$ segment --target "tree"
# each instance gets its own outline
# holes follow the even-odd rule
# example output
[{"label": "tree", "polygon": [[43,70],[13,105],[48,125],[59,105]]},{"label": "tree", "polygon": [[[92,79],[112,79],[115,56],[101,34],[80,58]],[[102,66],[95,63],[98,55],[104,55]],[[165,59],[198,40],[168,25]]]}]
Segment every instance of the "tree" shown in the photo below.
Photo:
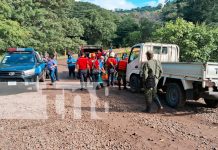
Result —
[{"label": "tree", "polygon": [[182,19],[177,19],[175,23],[171,21],[166,23],[164,27],[157,29],[153,36],[155,36],[157,41],[165,43],[170,43],[179,45],[181,50],[181,60],[184,61],[195,61],[200,62],[198,61],[205,62],[214,58],[210,55],[216,51],[217,51],[217,47],[216,40],[217,32],[213,29],[209,27],[204,24],[199,24],[195,25]]},{"label": "tree", "polygon": [[132,46],[131,44],[127,42],[130,37],[129,38],[130,33],[134,32],[135,31],[139,31],[139,26],[135,21],[134,19],[129,17],[125,17],[118,25],[118,26],[116,34],[118,36],[114,39],[113,43],[115,46],[116,47],[122,46],[126,47],[128,46]]},{"label": "tree", "polygon": [[165,5],[162,11],[162,20],[165,21],[169,21],[174,20],[174,21],[179,17],[185,19],[186,21],[190,21],[194,23],[201,23],[205,22],[208,24],[217,24],[218,20],[218,1],[216,0],[174,0],[176,1],[169,2]]},{"label": "tree", "polygon": [[153,35],[152,35],[155,30],[159,27],[159,24],[156,22],[151,21],[145,18],[141,20],[140,23],[140,30],[141,38],[140,42],[144,42],[152,40],[153,36],[152,38]]},{"label": "tree", "polygon": [[126,38],[124,39],[126,44],[127,42],[129,46],[131,46],[135,45],[135,44],[140,42],[141,40],[141,32],[139,31],[132,31],[134,32],[130,32]]},{"label": "tree", "polygon": [[9,47],[12,47],[25,46],[26,44],[27,39],[31,36],[30,35],[29,31],[22,27],[17,22],[9,20],[0,20],[0,49],[5,49]]},{"label": "tree", "polygon": [[216,0],[206,0],[208,1],[202,0],[179,0],[187,3],[187,4],[184,9],[183,14],[184,12],[184,19],[185,19],[192,22],[197,23],[201,23],[205,22],[209,24],[212,23],[217,23],[218,21],[218,13],[217,15],[218,9],[218,1]]}]

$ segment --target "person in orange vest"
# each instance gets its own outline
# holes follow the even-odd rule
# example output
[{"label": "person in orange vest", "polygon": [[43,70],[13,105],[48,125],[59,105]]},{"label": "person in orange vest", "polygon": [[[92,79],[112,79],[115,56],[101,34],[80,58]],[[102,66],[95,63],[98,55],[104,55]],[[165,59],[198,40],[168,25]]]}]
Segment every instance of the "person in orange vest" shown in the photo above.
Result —
[{"label": "person in orange vest", "polygon": [[100,69],[99,65],[99,61],[96,59],[96,55],[95,53],[91,53],[91,58],[89,60],[90,74],[91,75],[94,88],[98,88],[98,80]]},{"label": "person in orange vest", "polygon": [[87,74],[90,67],[89,66],[89,61],[87,57],[85,57],[85,53],[82,53],[81,56],[77,61],[77,68],[79,73],[80,79],[81,89],[79,90],[84,90],[84,82],[85,84],[85,88],[87,88]]},{"label": "person in orange vest", "polygon": [[119,90],[121,90],[121,79],[123,82],[124,89],[128,89],[126,87],[126,73],[127,65],[128,61],[127,54],[124,54],[123,59],[124,60],[119,61],[117,68],[118,70],[118,82]]},{"label": "person in orange vest", "polygon": [[107,66],[108,75],[107,86],[110,86],[110,83],[112,87],[114,84],[114,77],[116,70],[117,62],[115,58],[115,53],[113,52],[111,52],[108,59],[107,60],[106,64]]}]

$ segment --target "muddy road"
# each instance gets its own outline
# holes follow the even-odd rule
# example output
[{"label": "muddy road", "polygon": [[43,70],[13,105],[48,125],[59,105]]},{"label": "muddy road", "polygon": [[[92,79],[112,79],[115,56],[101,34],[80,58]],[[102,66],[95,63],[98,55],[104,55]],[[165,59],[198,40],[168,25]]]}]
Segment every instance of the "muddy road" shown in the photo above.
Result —
[{"label": "muddy road", "polygon": [[[69,79],[67,72],[66,60],[59,61],[59,71],[60,79],[55,88],[49,85],[49,80],[43,85],[41,92],[15,92],[0,95],[0,148],[3,149],[92,149],[131,149],[135,150],[150,149],[214,149],[218,149],[218,109],[208,109],[203,101],[196,102],[192,101],[187,102],[185,107],[177,110],[170,108],[165,105],[165,113],[161,114],[154,113],[148,114],[142,112],[145,108],[145,102],[143,94],[134,94],[127,90],[118,91],[118,87],[110,87],[108,91],[104,89],[100,89],[96,93],[90,90],[84,91],[78,90],[79,84],[77,80]],[[153,111],[155,112],[157,106],[153,105]]]}]

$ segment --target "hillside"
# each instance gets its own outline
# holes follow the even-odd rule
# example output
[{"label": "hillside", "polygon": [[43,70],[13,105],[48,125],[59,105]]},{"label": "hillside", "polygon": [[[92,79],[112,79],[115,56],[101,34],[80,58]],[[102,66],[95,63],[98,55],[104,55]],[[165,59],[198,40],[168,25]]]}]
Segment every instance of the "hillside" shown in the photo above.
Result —
[{"label": "hillside", "polygon": [[[218,42],[217,38],[218,32],[217,23],[218,25],[218,0],[212,0],[208,1],[202,0],[195,1],[185,0],[178,0],[170,1],[163,7],[160,5],[156,7],[147,6],[130,10],[116,10],[115,12],[107,10],[93,4],[85,2],[77,2],[69,0],[55,0],[49,1],[35,0],[22,0],[18,1],[2,0],[0,3],[0,14],[0,54],[9,47],[33,47],[40,51],[53,51],[54,49],[61,53],[66,49],[77,50],[80,45],[85,44],[92,44],[102,45],[106,50],[110,47],[116,48],[125,47],[130,47],[136,43],[145,42],[157,42],[176,43],[183,49],[187,50],[184,54],[184,58],[187,56],[193,56],[196,60],[203,59],[208,59],[212,56],[216,56]],[[203,51],[207,55],[202,55]]]},{"label": "hillside", "polygon": [[134,18],[139,21],[140,20],[144,18],[146,18],[152,21],[160,21],[161,19],[161,12],[162,6],[161,4],[156,7],[148,6],[147,6],[135,8],[130,10],[116,9],[115,12],[119,14],[118,15],[122,16],[122,17],[126,16],[130,16]]}]

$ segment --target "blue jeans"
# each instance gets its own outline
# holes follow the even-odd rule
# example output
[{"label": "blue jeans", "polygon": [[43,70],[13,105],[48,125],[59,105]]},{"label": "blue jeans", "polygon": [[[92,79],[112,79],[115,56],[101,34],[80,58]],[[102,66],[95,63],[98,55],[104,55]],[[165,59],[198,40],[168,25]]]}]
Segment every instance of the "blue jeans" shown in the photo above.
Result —
[{"label": "blue jeans", "polygon": [[56,80],[59,80],[58,75],[58,69],[59,68],[55,67],[55,74]]},{"label": "blue jeans", "polygon": [[113,87],[114,82],[114,78],[115,70],[113,69],[108,69],[108,75],[107,86],[111,85],[110,84],[110,82]]},{"label": "blue jeans", "polygon": [[55,82],[56,78],[55,77],[55,69],[51,70],[49,70],[49,73],[51,80],[52,83]]},{"label": "blue jeans", "polygon": [[87,70],[79,70],[80,78],[81,89],[82,88],[84,88],[84,83],[86,88],[87,86]]},{"label": "blue jeans", "polygon": [[93,86],[95,89],[98,85],[99,77],[99,73],[92,73],[92,78]]},{"label": "blue jeans", "polygon": [[69,76],[70,78],[72,74],[74,79],[76,77],[75,74],[75,66],[68,66],[69,72]]}]

